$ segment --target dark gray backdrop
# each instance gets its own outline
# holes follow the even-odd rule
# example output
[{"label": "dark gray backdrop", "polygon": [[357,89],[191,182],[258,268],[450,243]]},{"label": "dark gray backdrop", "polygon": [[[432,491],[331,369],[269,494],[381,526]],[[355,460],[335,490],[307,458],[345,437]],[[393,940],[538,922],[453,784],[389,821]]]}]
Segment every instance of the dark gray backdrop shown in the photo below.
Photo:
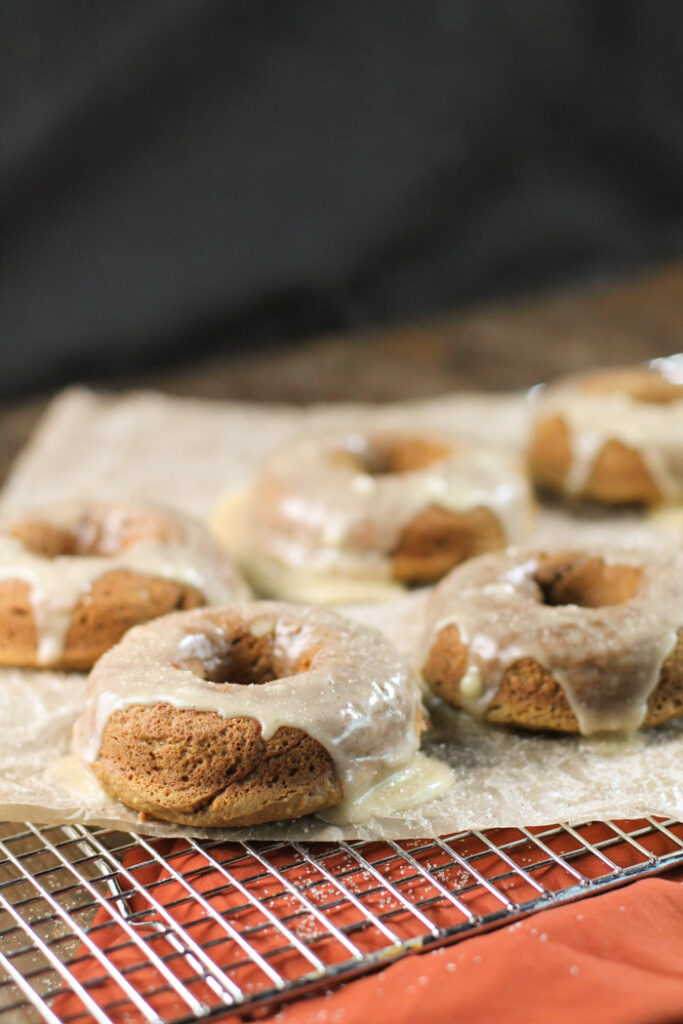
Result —
[{"label": "dark gray backdrop", "polygon": [[637,0],[561,0],[533,3],[487,0],[191,0],[6,0],[0,6],[0,392],[5,394],[90,375],[102,376],[200,351],[417,314],[469,299],[546,283],[602,275],[680,253],[683,239],[683,3]]}]

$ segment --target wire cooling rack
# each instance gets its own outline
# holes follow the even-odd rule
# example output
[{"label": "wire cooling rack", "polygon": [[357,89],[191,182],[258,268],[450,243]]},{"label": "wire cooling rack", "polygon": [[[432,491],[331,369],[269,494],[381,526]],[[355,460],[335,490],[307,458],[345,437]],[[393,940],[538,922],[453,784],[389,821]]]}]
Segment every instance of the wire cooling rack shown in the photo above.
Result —
[{"label": "wire cooling rack", "polygon": [[683,863],[683,822],[645,817],[640,820],[458,833],[435,840],[323,844],[241,843],[155,839],[81,826],[2,825],[0,835],[0,1019],[10,1022],[151,1021],[177,1024],[219,1014],[255,1012],[363,973],[404,955],[487,930],[549,906],[567,902]]}]

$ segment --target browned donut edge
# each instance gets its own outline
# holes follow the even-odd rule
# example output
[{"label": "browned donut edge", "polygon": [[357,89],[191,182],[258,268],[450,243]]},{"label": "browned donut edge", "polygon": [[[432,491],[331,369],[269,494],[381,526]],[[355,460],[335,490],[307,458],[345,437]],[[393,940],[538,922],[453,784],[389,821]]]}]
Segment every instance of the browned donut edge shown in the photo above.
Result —
[{"label": "browned donut edge", "polygon": [[311,814],[341,802],[342,788],[331,758],[322,745],[298,728],[280,727],[270,739],[263,741],[259,723],[249,718],[226,719],[216,712],[184,710],[162,704],[149,707],[134,706],[114,712],[105,726],[99,756],[92,766],[105,792],[132,808],[161,820],[203,827],[238,827]]},{"label": "browned donut edge", "polygon": [[504,547],[505,540],[499,519],[494,512],[483,506],[460,512],[451,511],[438,506],[429,506],[417,514],[402,531],[397,545],[391,554],[393,580],[408,585],[422,585],[436,582],[458,564],[476,555]]},{"label": "browned donut edge", "polygon": [[[517,661],[506,670],[499,688],[483,715],[485,720],[494,723],[511,725],[532,730],[546,730],[573,733],[579,732],[579,725],[562,688],[553,675],[532,658],[524,658]],[[452,706],[461,708],[462,702],[459,684],[467,667],[467,649],[455,624],[450,624],[439,632],[428,656],[423,672],[426,681],[435,693]],[[650,728],[683,714],[683,626],[678,632],[676,645],[662,666],[658,682],[648,701],[648,709],[641,728]]]},{"label": "browned donut edge", "polygon": [[[195,587],[169,580],[128,570],[114,570],[94,581],[88,592],[82,595],[74,608],[62,657],[49,668],[68,671],[88,671],[103,653],[120,640],[129,628],[173,611],[190,609],[205,604],[204,596]],[[0,581],[0,665],[24,667],[40,667],[37,663],[38,635],[31,600],[31,588],[28,582],[16,579]]]},{"label": "browned donut edge", "polygon": [[568,492],[564,482],[572,461],[571,436],[569,426],[562,416],[548,418],[540,418],[533,425],[528,454],[530,472],[536,484],[572,498],[580,497],[608,504],[642,504],[653,505],[662,502],[663,495],[651,477],[640,454],[635,450],[614,439],[606,440],[596,457],[590,474],[582,492],[578,495]]}]

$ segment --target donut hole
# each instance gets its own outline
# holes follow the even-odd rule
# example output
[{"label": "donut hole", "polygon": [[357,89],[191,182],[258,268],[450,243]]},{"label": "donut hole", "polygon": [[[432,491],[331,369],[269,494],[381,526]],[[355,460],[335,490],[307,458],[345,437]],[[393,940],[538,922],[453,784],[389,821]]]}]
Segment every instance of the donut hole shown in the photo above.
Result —
[{"label": "donut hole", "polygon": [[642,569],[634,566],[607,564],[602,557],[573,554],[562,554],[541,559],[533,579],[539,589],[541,603],[551,606],[572,605],[588,608],[595,608],[620,605],[634,597],[638,589],[642,575]]},{"label": "donut hole", "polygon": [[643,367],[629,367],[601,371],[581,379],[580,383],[582,390],[597,394],[624,394],[636,403],[665,404],[683,399],[683,387],[654,370]]},{"label": "donut hole", "polygon": [[332,461],[337,465],[343,466],[373,477],[417,471],[445,458],[451,453],[451,447],[441,440],[427,437],[386,435],[363,438],[362,444],[356,446],[351,443],[346,447],[332,452]]},{"label": "donut hole", "polygon": [[245,625],[228,635],[224,633],[213,635],[203,631],[188,634],[180,641],[179,656],[174,663],[175,667],[189,670],[201,678],[214,683],[242,685],[260,685],[276,680],[305,672],[311,667],[316,651],[312,649],[297,652],[297,658],[289,658],[275,642],[275,636],[272,631],[261,635],[255,635]]},{"label": "donut hole", "polygon": [[62,556],[85,557],[117,555],[131,546],[147,541],[168,541],[172,539],[170,529],[161,518],[146,512],[112,508],[101,513],[89,512],[76,516],[70,525],[58,525],[46,519],[36,518],[25,519],[15,524],[9,532],[30,552],[44,558],[54,558]]}]

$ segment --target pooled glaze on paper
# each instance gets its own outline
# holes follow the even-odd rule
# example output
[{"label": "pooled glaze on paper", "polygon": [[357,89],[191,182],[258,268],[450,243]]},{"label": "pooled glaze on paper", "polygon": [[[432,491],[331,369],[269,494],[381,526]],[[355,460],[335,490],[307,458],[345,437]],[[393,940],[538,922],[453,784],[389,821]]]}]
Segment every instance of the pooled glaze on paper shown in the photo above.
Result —
[{"label": "pooled glaze on paper", "polygon": [[167,704],[180,709],[215,712],[226,718],[245,717],[257,720],[266,740],[282,726],[298,727],[320,742],[332,758],[346,798],[352,799],[410,761],[419,748],[420,693],[416,678],[396,649],[377,631],[327,611],[302,609],[272,601],[233,606],[229,612],[259,637],[270,631],[274,639],[274,668],[286,673],[304,652],[316,651],[309,670],[261,684],[247,685],[208,682],[181,665],[189,658],[211,659],[229,651],[230,635],[224,629],[225,613],[207,608],[168,616],[129,631],[123,641],[104,655],[90,674],[86,709],[75,730],[75,752],[87,763],[97,759],[104,727],[114,711],[137,705]]},{"label": "pooled glaze on paper", "polygon": [[622,604],[588,609],[573,604],[549,606],[543,603],[534,576],[540,564],[537,552],[515,550],[484,556],[462,566],[437,586],[429,603],[424,645],[426,654],[438,633],[449,624],[456,624],[468,652],[467,668],[460,685],[465,708],[474,714],[483,715],[498,689],[507,668],[523,657],[532,657],[548,670],[562,687],[583,734],[636,730],[643,722],[649,698],[658,681],[662,666],[677,642],[677,631],[683,624],[683,552],[679,547],[668,551],[599,548],[587,553],[603,558],[608,565],[629,565],[643,569],[636,595]]},{"label": "pooled glaze on paper", "polygon": [[[197,588],[212,605],[247,597],[248,590],[227,557],[215,543],[202,525],[183,515],[152,509],[152,515],[160,516],[170,528],[168,539],[143,539],[121,550],[121,530],[127,516],[145,513],[150,515],[150,509],[123,503],[114,505],[72,503],[16,514],[0,523],[0,580],[20,580],[29,584],[31,603],[38,637],[37,664],[45,667],[60,660],[75,606],[95,581],[110,572],[126,570],[171,580]],[[33,552],[9,532],[23,518],[47,522],[68,530],[86,513],[95,512],[102,529],[100,545],[103,554],[42,556]]]},{"label": "pooled glaze on paper", "polygon": [[[383,431],[352,431],[303,437],[278,450],[264,462],[251,491],[245,513],[245,562],[255,578],[272,576],[279,567],[308,579],[341,577],[391,583],[392,555],[406,526],[423,510],[432,505],[458,513],[485,506],[496,515],[507,543],[523,540],[530,528],[531,504],[527,480],[513,457],[505,452],[478,446],[425,429],[424,437],[445,442],[451,453],[419,469],[374,475],[361,469],[335,463],[334,455],[341,451],[363,455],[372,444],[373,435]],[[341,603],[349,599],[342,593],[332,598]],[[406,430],[393,432],[399,440]]]},{"label": "pooled glaze on paper", "polygon": [[384,602],[394,600],[405,594],[405,586],[390,580],[380,579],[373,580],[339,576],[332,573],[312,573],[301,570],[296,571],[271,558],[249,554],[245,528],[249,496],[249,488],[238,488],[223,497],[210,516],[209,525],[225,547],[237,558],[256,593],[269,595],[277,593],[283,600],[315,605],[352,605],[359,602]]},{"label": "pooled glaze on paper", "polygon": [[444,762],[418,752],[405,766],[396,770],[353,799],[346,799],[334,807],[318,813],[318,817],[330,823],[343,825],[363,822],[371,818],[390,816],[440,798],[452,790],[454,783],[453,771]]}]

